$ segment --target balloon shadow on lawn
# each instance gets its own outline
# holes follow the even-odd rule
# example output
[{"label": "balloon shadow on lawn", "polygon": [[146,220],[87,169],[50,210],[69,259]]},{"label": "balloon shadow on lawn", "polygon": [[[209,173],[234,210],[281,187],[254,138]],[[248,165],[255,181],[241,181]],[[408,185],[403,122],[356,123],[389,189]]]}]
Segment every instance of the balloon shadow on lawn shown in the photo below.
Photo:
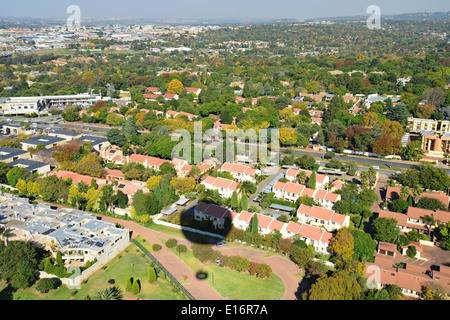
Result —
[{"label": "balloon shadow on lawn", "polygon": [[[223,207],[219,207],[211,211],[213,214],[217,214],[217,217],[209,216],[211,219],[200,220],[194,216],[194,207],[180,213],[180,223],[182,227],[182,231],[185,238],[192,243],[197,244],[210,244],[214,245],[225,240],[222,240],[228,235],[232,228],[231,217],[230,211]],[[217,225],[217,220],[220,223]]]}]

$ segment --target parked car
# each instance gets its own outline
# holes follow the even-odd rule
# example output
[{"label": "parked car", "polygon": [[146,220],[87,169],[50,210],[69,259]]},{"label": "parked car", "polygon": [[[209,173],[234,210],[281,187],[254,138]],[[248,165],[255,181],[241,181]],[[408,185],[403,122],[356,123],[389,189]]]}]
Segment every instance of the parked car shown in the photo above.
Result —
[{"label": "parked car", "polygon": [[219,242],[215,245],[218,247],[223,247],[228,246],[228,243],[222,241],[220,242]]},{"label": "parked car", "polygon": [[379,166],[373,166],[372,168],[376,169],[374,170],[379,170],[380,169]]}]

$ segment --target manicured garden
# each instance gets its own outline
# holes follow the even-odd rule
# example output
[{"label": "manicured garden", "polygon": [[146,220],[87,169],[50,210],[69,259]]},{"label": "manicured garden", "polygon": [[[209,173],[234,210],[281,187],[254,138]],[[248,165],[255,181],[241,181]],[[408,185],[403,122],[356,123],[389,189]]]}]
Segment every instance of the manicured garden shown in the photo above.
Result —
[{"label": "manicured garden", "polygon": [[178,251],[176,246],[170,249],[187,265],[196,272],[198,277],[206,281],[220,294],[224,297],[231,300],[280,300],[284,293],[284,286],[282,281],[277,275],[273,273],[267,278],[261,278],[251,275],[247,272],[240,272],[212,262],[202,262],[195,257],[192,250],[188,250],[182,253]]},{"label": "manicured garden", "polygon": [[[120,253],[106,265],[101,268],[81,284],[79,288],[71,289],[64,285],[57,289],[51,290],[47,293],[41,293],[36,289],[36,285],[23,290],[22,289],[12,292],[4,282],[0,282],[0,299],[25,300],[74,300],[95,299],[96,293],[101,290],[109,287],[116,286],[120,288],[123,295],[123,299],[143,299],[166,300],[183,300],[187,299],[184,295],[174,288],[170,280],[159,277],[156,282],[150,283],[147,280],[148,270],[152,265],[152,261],[135,245],[131,243],[127,248]],[[131,277],[140,282],[140,292],[136,295],[132,292],[125,291],[126,280]]]}]

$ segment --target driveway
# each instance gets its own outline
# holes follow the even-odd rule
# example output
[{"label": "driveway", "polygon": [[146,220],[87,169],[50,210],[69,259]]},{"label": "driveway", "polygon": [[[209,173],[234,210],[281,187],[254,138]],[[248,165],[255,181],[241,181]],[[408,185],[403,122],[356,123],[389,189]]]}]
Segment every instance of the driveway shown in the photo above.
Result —
[{"label": "driveway", "polygon": [[[132,236],[140,235],[152,244],[157,243],[163,246],[161,250],[152,254],[177,280],[181,282],[186,289],[191,294],[198,300],[223,300],[224,298],[213,288],[205,281],[197,278],[197,274],[172,252],[172,251],[165,247],[159,239],[163,239],[176,238],[179,243],[191,248],[193,243],[183,238],[179,238],[146,228],[131,221],[114,218],[107,216],[101,216],[103,221],[118,223],[133,232]],[[301,274],[302,270],[294,263],[288,259],[277,255],[267,256],[267,252],[246,247],[240,247],[228,248],[213,248],[216,250],[220,250],[223,254],[244,256],[251,261],[268,264],[274,273],[280,277],[285,287],[285,292],[280,300],[295,300],[299,298],[296,295],[301,284],[301,279],[297,278],[295,274]],[[189,283],[184,284],[184,277],[187,276]]]}]

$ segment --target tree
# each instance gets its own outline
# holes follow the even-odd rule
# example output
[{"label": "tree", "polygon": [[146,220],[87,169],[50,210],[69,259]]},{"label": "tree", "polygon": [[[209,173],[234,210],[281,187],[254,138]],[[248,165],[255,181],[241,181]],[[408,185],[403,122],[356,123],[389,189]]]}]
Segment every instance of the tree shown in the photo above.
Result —
[{"label": "tree", "polygon": [[153,175],[155,176],[152,176],[147,180],[146,185],[150,192],[151,191],[155,191],[156,186],[159,186],[161,182],[162,177],[157,175]]},{"label": "tree", "polygon": [[358,300],[362,293],[362,289],[358,282],[345,271],[339,271],[329,276],[325,274],[320,276],[310,287],[312,288],[303,295],[303,299],[308,300]]},{"label": "tree", "polygon": [[307,179],[307,176],[306,171],[300,171],[298,176],[297,179],[299,183],[300,184],[304,185]]},{"label": "tree", "polygon": [[88,176],[100,178],[104,176],[105,172],[105,170],[102,165],[102,159],[98,154],[94,153],[89,153],[81,159],[81,160],[76,166],[76,172],[83,175],[88,175]]},{"label": "tree", "polygon": [[11,169],[7,163],[3,162],[0,161],[0,183],[3,183],[7,181],[6,177],[9,170]]},{"label": "tree", "polygon": [[239,204],[238,195],[236,191],[233,191],[231,198],[230,205],[232,209],[237,209]]},{"label": "tree", "polygon": [[155,269],[156,268],[150,267],[148,270],[147,278],[148,282],[153,283],[157,280],[157,275]]},{"label": "tree", "polygon": [[388,119],[392,121],[396,121],[402,124],[406,124],[409,113],[407,106],[403,103],[401,103],[401,102],[396,104],[396,105],[389,108],[388,107],[387,113],[386,115]]},{"label": "tree", "polygon": [[421,144],[421,141],[417,140],[415,140],[410,142],[407,146],[402,149],[402,154],[404,159],[410,161],[418,161],[422,159],[424,154],[424,151]]},{"label": "tree", "polygon": [[239,207],[240,205],[240,209],[246,211],[248,210],[248,196],[245,194],[244,193],[241,197]]},{"label": "tree", "polygon": [[351,233],[345,228],[341,228],[336,234],[333,238],[330,243],[330,250],[344,261],[350,260],[353,254],[354,243],[354,239]]},{"label": "tree", "polygon": [[176,79],[174,79],[168,84],[167,93],[172,94],[179,94],[184,88],[183,84],[180,80]]},{"label": "tree", "polygon": [[447,206],[438,199],[424,196],[425,197],[421,197],[416,206],[419,208],[436,211],[437,210],[441,210],[445,211],[447,210]]},{"label": "tree", "polygon": [[372,227],[374,232],[373,236],[375,240],[387,242],[392,243],[396,243],[400,233],[400,229],[397,225],[397,220],[393,218],[379,217],[374,219]]},{"label": "tree", "polygon": [[434,218],[434,214],[430,214],[432,215],[425,215],[422,219],[422,221],[425,225],[428,230],[428,234],[431,236],[431,240],[433,241],[434,235],[434,228],[439,224],[439,220],[437,220]]},{"label": "tree", "polygon": [[435,106],[438,108],[442,105],[445,100],[445,93],[441,88],[435,87],[434,88],[430,88],[425,90],[422,95],[422,100]]},{"label": "tree", "polygon": [[310,176],[308,180],[308,188],[313,189],[317,188],[316,187],[316,173],[317,172],[313,171]]},{"label": "tree", "polygon": [[136,215],[135,219],[140,219],[142,215],[146,214],[153,215],[159,212],[161,208],[159,202],[154,194],[155,193],[145,193],[141,191],[143,190],[138,190],[133,196],[132,206],[136,211]]},{"label": "tree", "polygon": [[250,232],[255,234],[258,233],[259,229],[258,215],[256,214],[254,214],[251,220],[250,227]]},{"label": "tree", "polygon": [[178,244],[176,247],[176,251],[181,255],[183,253],[187,251],[187,246],[183,244]]},{"label": "tree", "polygon": [[133,282],[132,289],[133,294],[137,295],[138,293],[139,295],[140,289],[141,291],[140,285],[138,280],[134,280]]},{"label": "tree", "polygon": [[433,282],[428,285],[424,286],[422,290],[424,300],[448,300],[449,297],[445,289],[440,285],[436,283]]},{"label": "tree", "polygon": [[42,197],[44,201],[53,202],[60,200],[66,200],[69,192],[69,186],[61,179],[54,175],[49,175],[51,176],[44,177],[38,180],[38,186],[39,192]]},{"label": "tree", "polygon": [[313,156],[311,154],[307,153],[306,153],[299,157],[298,157],[296,161],[298,165],[302,168],[307,170],[311,170],[313,169],[315,164],[315,160]]},{"label": "tree", "polygon": [[287,146],[295,145],[297,142],[297,131],[293,128],[281,128],[279,131],[279,138],[282,145]]},{"label": "tree", "polygon": [[352,234],[354,241],[354,245],[353,249],[355,254],[359,260],[364,262],[369,261],[374,261],[373,252],[376,250],[377,242],[373,240],[370,234],[358,229],[351,229],[348,231]]},{"label": "tree", "polygon": [[28,175],[28,173],[25,168],[21,167],[13,167],[15,168],[11,168],[6,175],[7,180],[9,185],[13,187],[16,187],[17,182],[21,179],[27,180],[26,179],[26,178]]},{"label": "tree", "polygon": [[369,189],[372,189],[374,187],[377,177],[377,170],[372,167],[367,171],[363,171],[360,173],[361,183],[363,184],[363,188],[369,187]]},{"label": "tree", "polygon": [[39,280],[36,285],[36,290],[37,290],[42,293],[46,293],[51,290],[54,289],[58,288],[60,286],[61,282],[58,278],[43,278]]},{"label": "tree", "polygon": [[15,240],[8,242],[7,247],[0,241],[0,277],[9,283],[12,287],[16,289],[29,287],[34,281],[36,276],[38,264],[38,258],[36,248],[35,250],[29,242]]},{"label": "tree", "polygon": [[373,153],[375,153],[383,156],[390,155],[394,155],[398,153],[401,149],[401,142],[400,138],[394,138],[389,134],[385,133],[380,136],[376,139],[374,140],[373,147]]},{"label": "tree", "polygon": [[20,193],[27,193],[27,182],[25,180],[21,179],[20,178],[17,182],[15,187],[18,189]]},{"label": "tree", "polygon": [[132,137],[133,137],[139,134],[138,133],[135,118],[133,117],[128,117],[124,122],[122,126],[122,132],[128,141],[130,141]]},{"label": "tree", "polygon": [[111,128],[107,133],[107,138],[111,145],[116,145],[121,148],[125,145],[127,141],[125,136],[120,130],[116,128]]}]

